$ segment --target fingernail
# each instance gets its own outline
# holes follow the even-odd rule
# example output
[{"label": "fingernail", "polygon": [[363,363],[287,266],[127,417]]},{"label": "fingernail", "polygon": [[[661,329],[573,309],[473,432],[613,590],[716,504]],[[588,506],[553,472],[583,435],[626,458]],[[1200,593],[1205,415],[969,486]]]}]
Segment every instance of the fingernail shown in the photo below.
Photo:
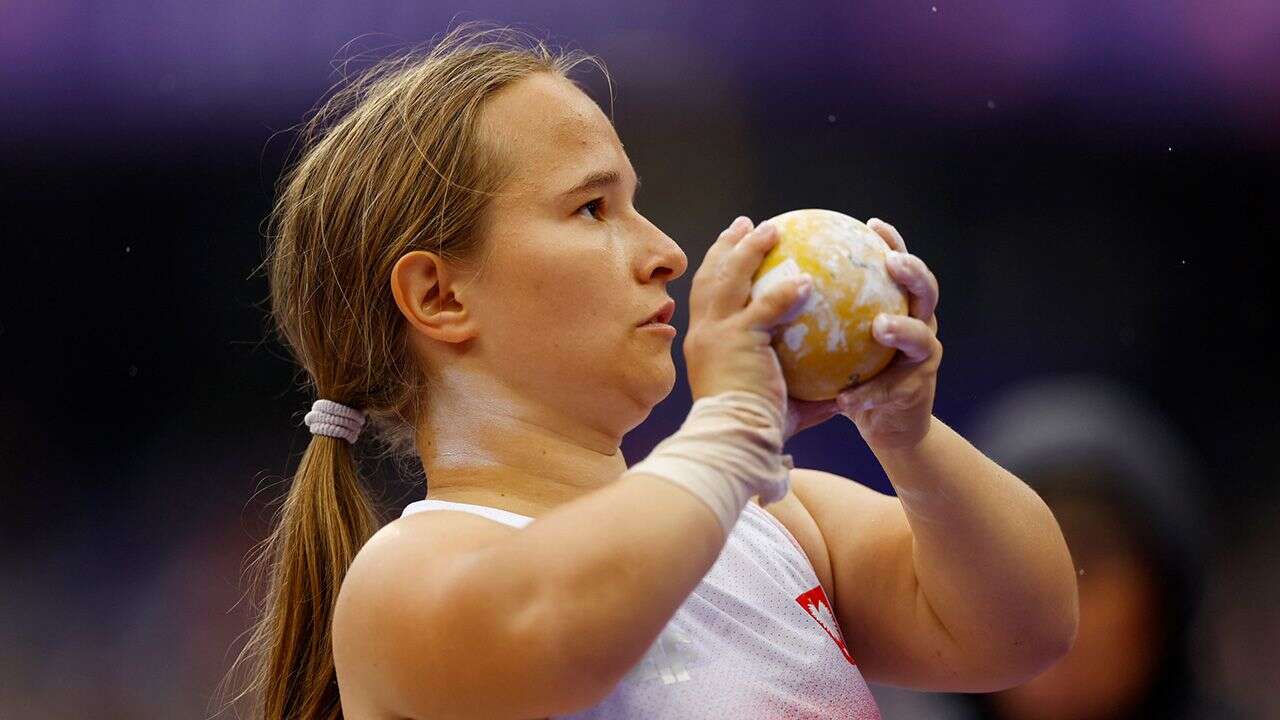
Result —
[{"label": "fingernail", "polygon": [[729,225],[730,229],[736,229],[743,226],[746,223],[750,222],[748,217],[744,216],[739,216]]},{"label": "fingernail", "polygon": [[806,296],[813,291],[813,280],[811,276],[807,275],[804,275],[796,280],[797,291],[799,295]]},{"label": "fingernail", "polygon": [[756,230],[761,236],[767,236],[773,233],[776,229],[772,223],[766,222],[757,227]]},{"label": "fingernail", "polygon": [[884,314],[879,314],[873,322],[873,330],[878,334],[885,335],[889,334],[892,328],[892,323],[888,316]]}]

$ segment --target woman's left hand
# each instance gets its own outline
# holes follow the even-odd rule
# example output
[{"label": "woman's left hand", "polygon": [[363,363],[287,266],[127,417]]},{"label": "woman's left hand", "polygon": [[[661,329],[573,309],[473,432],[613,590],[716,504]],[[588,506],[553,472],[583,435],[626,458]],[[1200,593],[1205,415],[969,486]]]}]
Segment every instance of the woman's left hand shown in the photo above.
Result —
[{"label": "woman's left hand", "polygon": [[912,447],[922,439],[930,426],[936,387],[936,377],[942,354],[942,346],[937,337],[938,326],[935,311],[940,296],[937,279],[921,259],[908,253],[903,238],[895,228],[882,220],[873,217],[866,224],[881,236],[890,248],[886,262],[887,270],[908,294],[908,316],[881,314],[872,322],[873,337],[882,344],[899,350],[889,365],[872,379],[846,390],[832,400],[806,401],[788,397],[787,438],[840,413],[853,420],[863,438],[872,449],[898,449]]}]

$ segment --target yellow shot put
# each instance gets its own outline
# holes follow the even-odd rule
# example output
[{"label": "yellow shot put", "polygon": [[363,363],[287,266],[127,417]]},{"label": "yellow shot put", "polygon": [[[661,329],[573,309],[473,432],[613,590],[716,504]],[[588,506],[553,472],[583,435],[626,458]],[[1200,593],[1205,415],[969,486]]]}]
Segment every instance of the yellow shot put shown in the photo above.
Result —
[{"label": "yellow shot put", "polygon": [[875,231],[853,217],[825,209],[798,209],[767,219],[777,228],[778,242],[765,258],[753,279],[752,294],[753,299],[776,283],[805,273],[813,277],[813,290],[806,302],[797,306],[774,331],[773,346],[778,355],[791,397],[814,401],[834,398],[843,390],[870,379],[888,365],[897,349],[877,343],[872,334],[872,322],[879,313],[907,314],[908,298],[888,273],[885,262],[888,245]]}]

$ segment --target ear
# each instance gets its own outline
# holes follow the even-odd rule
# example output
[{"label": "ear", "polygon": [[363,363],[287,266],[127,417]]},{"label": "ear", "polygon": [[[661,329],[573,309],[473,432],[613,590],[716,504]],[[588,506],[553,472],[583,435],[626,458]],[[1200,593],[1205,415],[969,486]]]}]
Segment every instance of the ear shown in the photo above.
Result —
[{"label": "ear", "polygon": [[477,335],[475,324],[457,293],[458,273],[447,266],[436,253],[418,250],[407,253],[397,261],[391,274],[391,289],[399,310],[414,329],[430,338],[447,343],[461,343]]}]

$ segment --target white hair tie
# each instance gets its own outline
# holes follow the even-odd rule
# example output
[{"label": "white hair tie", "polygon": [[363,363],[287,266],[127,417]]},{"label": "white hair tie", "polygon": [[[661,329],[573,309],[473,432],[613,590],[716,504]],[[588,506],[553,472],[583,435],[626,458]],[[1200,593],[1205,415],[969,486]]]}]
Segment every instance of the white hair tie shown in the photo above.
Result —
[{"label": "white hair tie", "polygon": [[305,415],[304,421],[312,434],[321,435],[344,439],[354,444],[360,433],[365,421],[365,412],[325,399],[318,399],[313,403],[311,411]]}]

